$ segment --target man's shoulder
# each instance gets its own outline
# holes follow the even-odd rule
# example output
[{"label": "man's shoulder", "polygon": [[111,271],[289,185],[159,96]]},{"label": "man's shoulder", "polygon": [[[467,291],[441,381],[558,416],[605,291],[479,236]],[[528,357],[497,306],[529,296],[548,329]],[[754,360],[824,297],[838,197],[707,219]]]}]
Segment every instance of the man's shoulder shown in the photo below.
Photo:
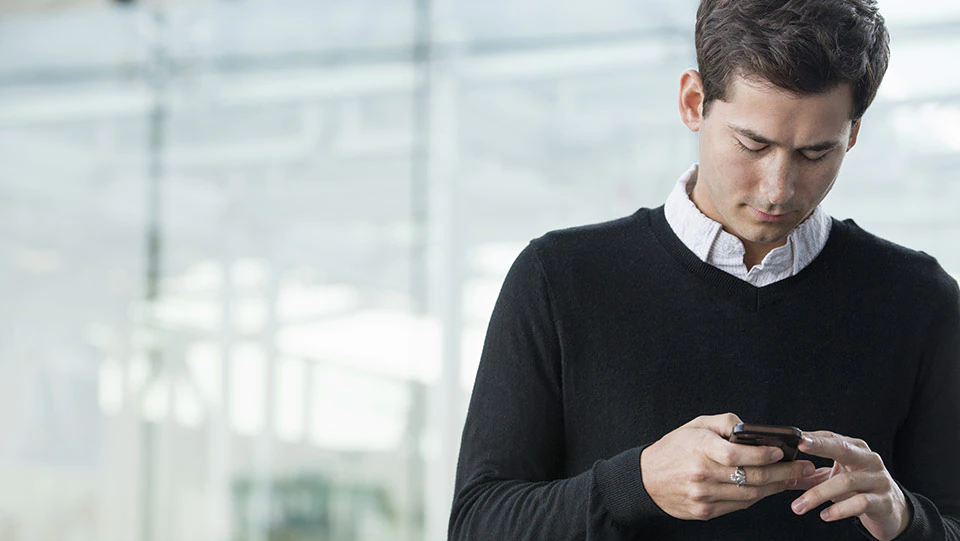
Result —
[{"label": "man's shoulder", "polygon": [[864,229],[851,219],[835,220],[834,225],[846,238],[844,252],[847,263],[863,265],[872,275],[881,275],[905,285],[943,288],[942,291],[956,289],[956,280],[946,272],[935,257],[923,251],[910,248],[879,236]]},{"label": "man's shoulder", "polygon": [[630,215],[612,220],[551,231],[531,241],[532,247],[543,257],[580,260],[592,260],[606,256],[621,253],[625,247],[641,243],[649,223],[647,216],[651,209],[642,208]]},{"label": "man's shoulder", "polygon": [[630,215],[607,221],[554,230],[546,233],[531,242],[552,249],[569,249],[581,246],[596,246],[600,244],[621,242],[627,236],[637,236],[648,223],[647,216],[651,209],[642,208]]}]

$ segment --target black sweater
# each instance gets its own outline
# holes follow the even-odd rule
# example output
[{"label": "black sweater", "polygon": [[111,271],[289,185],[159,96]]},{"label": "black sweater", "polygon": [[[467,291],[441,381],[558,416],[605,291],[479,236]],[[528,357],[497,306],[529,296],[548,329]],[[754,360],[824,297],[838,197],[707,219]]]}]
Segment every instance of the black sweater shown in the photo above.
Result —
[{"label": "black sweater", "polygon": [[[903,248],[867,233],[851,221],[834,221],[829,240],[817,259],[795,276],[758,289],[701,261],[673,234],[660,207],[607,223],[548,233],[523,250],[507,275],[490,322],[463,435],[449,534],[450,540],[737,540],[750,539],[805,540],[856,539],[868,535],[852,519],[824,524],[817,511],[796,517],[789,505],[801,492],[789,491],[762,500],[749,509],[702,522],[677,520],[660,510],[644,490],[638,457],[645,446],[699,415],[734,412],[747,422],[798,426],[805,430],[828,430],[865,440],[882,458],[912,504],[913,520],[899,540],[960,539],[960,295],[957,284],[931,256]],[[803,456],[827,467],[831,461]]]}]

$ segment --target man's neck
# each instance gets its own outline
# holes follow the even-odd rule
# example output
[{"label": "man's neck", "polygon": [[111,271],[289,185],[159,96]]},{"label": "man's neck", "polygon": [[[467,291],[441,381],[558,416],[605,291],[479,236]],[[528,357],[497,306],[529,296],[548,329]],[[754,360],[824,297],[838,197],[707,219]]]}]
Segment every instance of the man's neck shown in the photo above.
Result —
[{"label": "man's neck", "polygon": [[745,250],[744,259],[744,264],[748,270],[761,263],[768,253],[774,249],[786,244],[787,239],[785,238],[776,243],[765,243],[765,244],[749,242],[741,238],[732,232],[728,231],[724,227],[724,230],[738,238],[743,244]]}]

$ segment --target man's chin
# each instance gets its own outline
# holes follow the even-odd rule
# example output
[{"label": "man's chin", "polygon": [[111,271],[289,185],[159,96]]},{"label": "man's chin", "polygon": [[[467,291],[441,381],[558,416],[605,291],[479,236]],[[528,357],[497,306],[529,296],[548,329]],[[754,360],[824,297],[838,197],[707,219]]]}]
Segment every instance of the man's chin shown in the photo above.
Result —
[{"label": "man's chin", "polygon": [[786,238],[796,225],[776,224],[777,225],[768,224],[763,226],[748,228],[750,234],[741,236],[751,243],[762,245],[770,245],[774,247],[782,245],[786,242]]},{"label": "man's chin", "polygon": [[776,237],[756,237],[753,239],[748,239],[752,243],[758,245],[765,246],[771,248],[775,248],[783,245],[786,243],[787,235]]}]

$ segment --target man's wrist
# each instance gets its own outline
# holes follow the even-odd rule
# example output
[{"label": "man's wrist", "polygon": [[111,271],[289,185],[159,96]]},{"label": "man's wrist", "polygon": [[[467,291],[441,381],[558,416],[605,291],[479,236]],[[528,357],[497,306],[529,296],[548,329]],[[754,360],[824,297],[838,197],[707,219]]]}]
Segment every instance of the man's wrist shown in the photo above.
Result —
[{"label": "man's wrist", "polygon": [[908,498],[899,485],[897,485],[896,489],[900,492],[902,499],[902,503],[900,515],[900,525],[894,537],[895,538],[899,537],[911,524],[913,517],[913,513],[912,506]]}]

